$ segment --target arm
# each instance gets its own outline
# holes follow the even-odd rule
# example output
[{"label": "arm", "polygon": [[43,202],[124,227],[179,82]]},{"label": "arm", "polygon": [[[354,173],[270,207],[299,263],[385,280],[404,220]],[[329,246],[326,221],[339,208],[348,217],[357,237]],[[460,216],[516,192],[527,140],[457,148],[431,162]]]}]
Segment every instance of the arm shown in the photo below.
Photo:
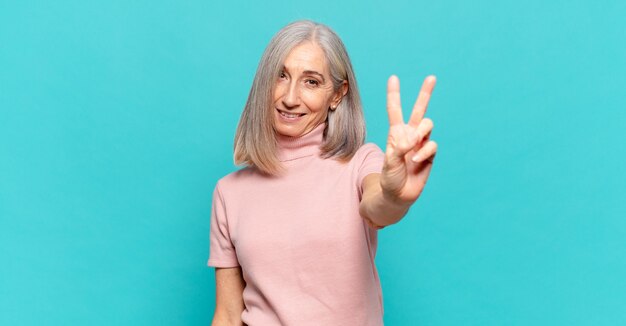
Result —
[{"label": "arm", "polygon": [[363,194],[359,209],[361,216],[367,220],[369,224],[378,229],[397,222],[407,213],[411,205],[415,202],[422,192],[429,176],[437,149],[437,144],[429,138],[433,127],[432,120],[424,117],[429,99],[434,88],[436,79],[432,76],[426,77],[410,118],[408,124],[404,123],[400,101],[400,90],[399,81],[395,75],[388,80],[387,101],[387,108],[390,125],[382,172],[367,175],[362,182]]},{"label": "arm", "polygon": [[363,181],[363,195],[359,209],[361,217],[365,218],[369,225],[377,229],[381,229],[386,226],[398,222],[408,211],[413,202],[404,202],[384,195],[382,189],[380,182],[380,178],[381,174],[377,173],[373,173],[366,176]]},{"label": "arm", "polygon": [[215,268],[216,292],[216,305],[215,312],[213,317],[212,326],[220,326],[243,325],[241,318],[241,314],[244,309],[243,294],[243,290],[245,286],[245,282],[242,276],[241,267],[236,267],[232,268]]}]

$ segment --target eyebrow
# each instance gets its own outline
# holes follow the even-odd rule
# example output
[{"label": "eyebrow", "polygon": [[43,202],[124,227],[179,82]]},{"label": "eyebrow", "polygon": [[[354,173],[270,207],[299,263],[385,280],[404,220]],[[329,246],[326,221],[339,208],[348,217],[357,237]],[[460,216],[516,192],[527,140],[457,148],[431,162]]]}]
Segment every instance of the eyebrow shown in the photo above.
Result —
[{"label": "eyebrow", "polygon": [[[322,80],[323,83],[325,83],[325,80],[324,75],[316,71],[312,70],[306,70],[302,72],[304,73],[302,74],[309,75],[315,75],[319,76]],[[286,66],[283,66],[283,70],[287,71],[288,73],[288,70]]]},{"label": "eyebrow", "polygon": [[315,71],[310,70],[306,70],[302,73],[312,75],[316,75],[320,77],[322,80],[322,82],[325,82],[325,80],[324,76],[320,73]]}]

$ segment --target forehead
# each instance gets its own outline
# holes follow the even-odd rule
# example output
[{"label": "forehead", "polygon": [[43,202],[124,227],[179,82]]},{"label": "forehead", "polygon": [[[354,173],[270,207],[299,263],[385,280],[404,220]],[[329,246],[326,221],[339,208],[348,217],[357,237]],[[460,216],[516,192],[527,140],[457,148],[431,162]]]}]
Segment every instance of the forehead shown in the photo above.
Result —
[{"label": "forehead", "polygon": [[298,70],[302,71],[307,70],[311,70],[326,74],[328,73],[328,68],[324,51],[319,45],[311,42],[305,42],[293,48],[287,56],[284,62],[284,66],[289,70]]}]

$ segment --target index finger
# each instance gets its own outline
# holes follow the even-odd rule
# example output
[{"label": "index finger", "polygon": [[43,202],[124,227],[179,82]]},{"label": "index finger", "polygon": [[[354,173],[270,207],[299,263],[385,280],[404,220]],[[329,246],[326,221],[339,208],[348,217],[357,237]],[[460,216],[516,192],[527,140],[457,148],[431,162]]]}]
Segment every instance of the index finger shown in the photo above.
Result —
[{"label": "index finger", "polygon": [[387,108],[389,119],[390,125],[403,124],[403,120],[402,113],[400,95],[400,89],[399,80],[397,76],[393,75],[388,79],[387,90]]},{"label": "index finger", "polygon": [[417,127],[424,116],[427,108],[428,104],[430,98],[436,82],[436,77],[433,75],[429,75],[424,81],[421,89],[413,109],[409,122],[409,126]]}]

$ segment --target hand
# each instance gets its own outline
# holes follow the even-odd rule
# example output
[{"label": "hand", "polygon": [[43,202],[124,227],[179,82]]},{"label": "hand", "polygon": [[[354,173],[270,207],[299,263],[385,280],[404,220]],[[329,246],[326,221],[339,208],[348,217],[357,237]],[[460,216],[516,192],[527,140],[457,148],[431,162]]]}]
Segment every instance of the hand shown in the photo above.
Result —
[{"label": "hand", "polygon": [[390,126],[385,154],[385,159],[380,181],[384,196],[395,201],[404,202],[414,202],[420,195],[429,176],[437,149],[437,144],[429,138],[433,127],[432,120],[423,117],[436,82],[435,76],[429,76],[425,79],[418,97],[414,105],[408,124],[404,123],[401,106],[399,78],[393,75],[388,79],[387,100],[387,108]]}]

